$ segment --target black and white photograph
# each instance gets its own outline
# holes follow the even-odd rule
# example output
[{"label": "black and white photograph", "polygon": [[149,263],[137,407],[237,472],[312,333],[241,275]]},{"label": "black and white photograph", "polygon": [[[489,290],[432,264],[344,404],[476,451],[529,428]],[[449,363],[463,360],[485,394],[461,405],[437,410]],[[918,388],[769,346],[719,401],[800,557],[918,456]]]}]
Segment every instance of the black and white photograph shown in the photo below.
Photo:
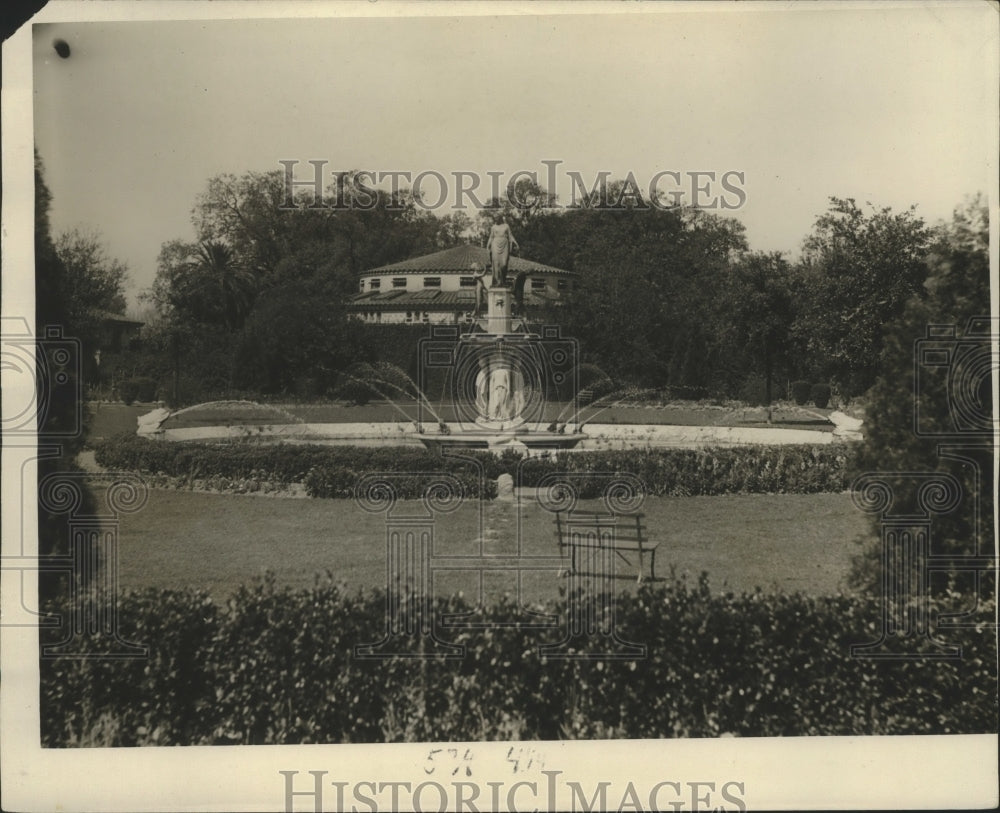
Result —
[{"label": "black and white photograph", "polygon": [[4,42],[0,715],[1,807],[21,811],[385,811],[652,811],[988,808],[999,803],[997,654],[998,156],[1000,149],[1000,17],[996,3],[564,2],[194,2],[51,2]]}]

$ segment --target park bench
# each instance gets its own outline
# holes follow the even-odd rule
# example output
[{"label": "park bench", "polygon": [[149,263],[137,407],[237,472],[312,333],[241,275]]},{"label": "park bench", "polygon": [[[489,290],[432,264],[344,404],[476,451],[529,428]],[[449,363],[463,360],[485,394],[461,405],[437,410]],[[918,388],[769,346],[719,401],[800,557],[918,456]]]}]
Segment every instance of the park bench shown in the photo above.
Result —
[{"label": "park bench", "polygon": [[[633,563],[625,556],[625,552],[636,553],[638,560],[638,584],[643,582],[644,558],[648,556],[650,564],[650,579],[655,580],[655,556],[659,543],[650,543],[644,522],[645,514],[606,514],[595,512],[556,512],[554,521],[560,554],[564,556],[568,549],[570,557],[570,572],[579,572],[578,566],[581,556],[586,555],[593,560],[594,555],[603,552],[612,553],[631,567]],[[601,575],[610,576],[610,572]]]}]

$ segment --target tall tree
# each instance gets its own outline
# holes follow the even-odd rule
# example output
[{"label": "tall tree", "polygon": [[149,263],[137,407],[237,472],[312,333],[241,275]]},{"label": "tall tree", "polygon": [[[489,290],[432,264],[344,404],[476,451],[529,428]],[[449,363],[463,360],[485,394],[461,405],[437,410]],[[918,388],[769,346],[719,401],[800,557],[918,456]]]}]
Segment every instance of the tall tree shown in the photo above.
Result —
[{"label": "tall tree", "polygon": [[278,171],[263,173],[250,171],[240,176],[225,174],[210,178],[204,192],[198,196],[191,218],[200,243],[221,242],[229,246],[239,264],[256,275],[261,291],[284,282],[277,269],[280,263],[309,245],[323,245],[334,265],[353,276],[368,268],[457,244],[469,224],[465,220],[445,221],[418,205],[409,189],[394,192],[366,189],[369,182],[357,173],[347,173],[342,180],[332,180],[325,190],[321,207],[314,206],[314,190],[300,187],[292,197],[297,206],[286,208],[284,174]]},{"label": "tall tree", "polygon": [[181,323],[220,326],[229,331],[241,328],[253,303],[257,287],[257,277],[240,263],[231,247],[219,241],[211,240],[196,244],[171,241],[162,247],[158,262],[158,272],[152,296],[160,311],[170,319]]},{"label": "tall tree", "polygon": [[907,299],[920,291],[926,272],[925,261],[930,234],[922,219],[916,216],[913,208],[897,214],[889,208],[874,209],[867,215],[853,200],[833,197],[828,211],[817,219],[812,234],[806,239],[800,274],[803,297],[795,330],[799,340],[805,343],[817,372],[834,380],[847,395],[856,395],[865,391],[875,381],[882,345],[882,332],[885,325],[900,316]]},{"label": "tall tree", "polygon": [[773,394],[773,381],[776,365],[782,362],[787,349],[792,320],[792,300],[789,265],[779,253],[750,253],[732,267],[718,301],[720,312],[718,321],[720,337],[728,343],[735,356],[748,355],[753,369],[765,377],[765,399],[770,423]]},{"label": "tall tree", "polygon": [[495,215],[499,212],[517,234],[520,243],[522,234],[527,240],[538,218],[544,218],[558,197],[547,190],[537,182],[528,177],[521,177],[498,196],[491,197],[485,202],[485,206],[477,214],[475,226],[479,242],[485,246]]},{"label": "tall tree", "polygon": [[127,266],[109,254],[108,249],[97,234],[74,229],[59,235],[54,242],[56,252],[63,266],[63,289],[67,310],[67,318],[73,326],[75,334],[89,346],[97,338],[100,324],[105,313],[124,314],[126,307],[125,286],[128,276]]},{"label": "tall tree", "polygon": [[224,243],[217,241],[205,241],[196,247],[188,267],[191,274],[198,279],[204,296],[218,296],[225,328],[232,331],[241,327],[252,304],[255,292],[256,279],[253,273],[240,265],[232,249]]},{"label": "tall tree", "polygon": [[741,224],[694,210],[625,209],[583,209],[550,216],[566,223],[565,265],[558,254],[550,261],[581,273],[581,288],[570,297],[567,307],[567,334],[579,337],[587,359],[603,367],[613,376],[648,386],[665,384],[707,387],[714,385],[713,377],[720,361],[719,345],[713,322],[719,288],[730,265],[747,248]]},{"label": "tall tree", "polygon": [[[83,446],[82,422],[86,421],[86,411],[82,409],[82,384],[75,372],[75,364],[51,364],[55,355],[72,346],[79,337],[72,319],[72,303],[68,294],[72,287],[51,235],[49,215],[51,195],[45,182],[42,162],[36,150],[34,171],[35,195],[34,245],[35,249],[35,334],[38,338],[36,350],[38,475],[39,482],[50,476],[79,471],[76,456]],[[38,556],[65,555],[69,552],[71,530],[68,513],[54,513],[43,500],[38,505]],[[53,597],[64,590],[67,577],[57,570],[39,570],[39,594],[44,598]],[[86,491],[80,513],[92,512],[94,508],[92,496]],[[48,327],[62,330],[62,337],[53,339],[46,335]],[[55,375],[57,365],[65,375]]]},{"label": "tall tree", "polygon": [[[990,317],[990,289],[988,211],[983,198],[977,196],[955,211],[951,222],[935,229],[927,261],[928,273],[922,296],[911,296],[901,317],[888,326],[879,377],[871,391],[865,422],[865,441],[857,450],[852,463],[857,473],[878,472],[891,484],[895,514],[916,514],[919,482],[907,473],[944,473],[955,477],[961,488],[960,505],[949,513],[933,518],[934,553],[973,553],[993,550],[994,438],[997,417],[993,414],[991,374],[996,375],[996,363],[990,345],[998,326]],[[880,571],[874,540],[854,568],[854,582],[874,590]],[[936,326],[936,338],[928,336],[928,326]]]},{"label": "tall tree", "polygon": [[[229,174],[218,175],[209,180],[205,191],[198,196],[192,215],[198,244],[223,243],[229,247],[242,266],[262,279],[268,276],[280,258],[291,250],[291,236],[284,227],[282,204],[284,199],[283,176],[279,171],[265,173],[248,172],[239,177]],[[310,223],[323,215],[319,210],[310,210]]]}]

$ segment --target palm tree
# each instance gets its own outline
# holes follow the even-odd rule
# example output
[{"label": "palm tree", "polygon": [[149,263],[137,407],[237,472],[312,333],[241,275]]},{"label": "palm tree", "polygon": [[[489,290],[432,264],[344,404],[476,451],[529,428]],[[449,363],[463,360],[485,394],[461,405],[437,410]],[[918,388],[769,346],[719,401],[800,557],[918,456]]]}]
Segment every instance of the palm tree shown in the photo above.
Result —
[{"label": "palm tree", "polygon": [[187,268],[197,282],[193,287],[208,296],[217,296],[226,329],[232,331],[242,327],[253,303],[257,286],[257,280],[253,272],[241,264],[230,246],[218,241],[209,240],[197,244],[192,251]]}]

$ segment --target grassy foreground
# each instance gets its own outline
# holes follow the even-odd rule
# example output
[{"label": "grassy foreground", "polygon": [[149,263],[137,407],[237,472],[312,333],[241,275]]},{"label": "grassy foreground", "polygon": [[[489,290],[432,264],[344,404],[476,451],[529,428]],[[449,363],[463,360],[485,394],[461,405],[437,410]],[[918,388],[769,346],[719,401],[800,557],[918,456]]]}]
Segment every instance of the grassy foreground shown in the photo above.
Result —
[{"label": "grassy foreground", "polygon": [[[299,588],[312,586],[315,574],[329,570],[335,579],[345,581],[350,591],[385,587],[385,515],[366,513],[349,500],[311,500],[276,497],[254,497],[153,489],[143,510],[120,519],[120,579],[122,588],[206,589],[216,601],[224,601],[233,591],[269,570],[275,573],[278,585]],[[846,494],[812,494],[804,495],[747,495],[647,498],[643,508],[652,537],[660,543],[656,563],[657,575],[668,576],[671,567],[692,578],[707,570],[714,590],[751,591],[758,587],[820,595],[836,593],[847,572],[855,538],[869,530],[865,519]],[[479,552],[480,529],[484,529],[482,553],[516,553],[516,528],[520,522],[523,555],[552,556],[556,551],[551,515],[534,503],[518,511],[509,503],[469,501],[452,514],[437,516],[434,528],[434,554],[472,556]],[[434,591],[443,595],[463,590],[468,597],[476,584],[474,572],[437,573]],[[557,593],[552,571],[541,571],[524,576],[525,599],[550,599]],[[501,593],[514,589],[513,574],[500,574],[489,590]],[[621,589],[633,588],[635,571],[621,562]],[[419,502],[402,502],[398,513],[419,513]],[[600,510],[600,501],[582,501],[581,510]]]}]

